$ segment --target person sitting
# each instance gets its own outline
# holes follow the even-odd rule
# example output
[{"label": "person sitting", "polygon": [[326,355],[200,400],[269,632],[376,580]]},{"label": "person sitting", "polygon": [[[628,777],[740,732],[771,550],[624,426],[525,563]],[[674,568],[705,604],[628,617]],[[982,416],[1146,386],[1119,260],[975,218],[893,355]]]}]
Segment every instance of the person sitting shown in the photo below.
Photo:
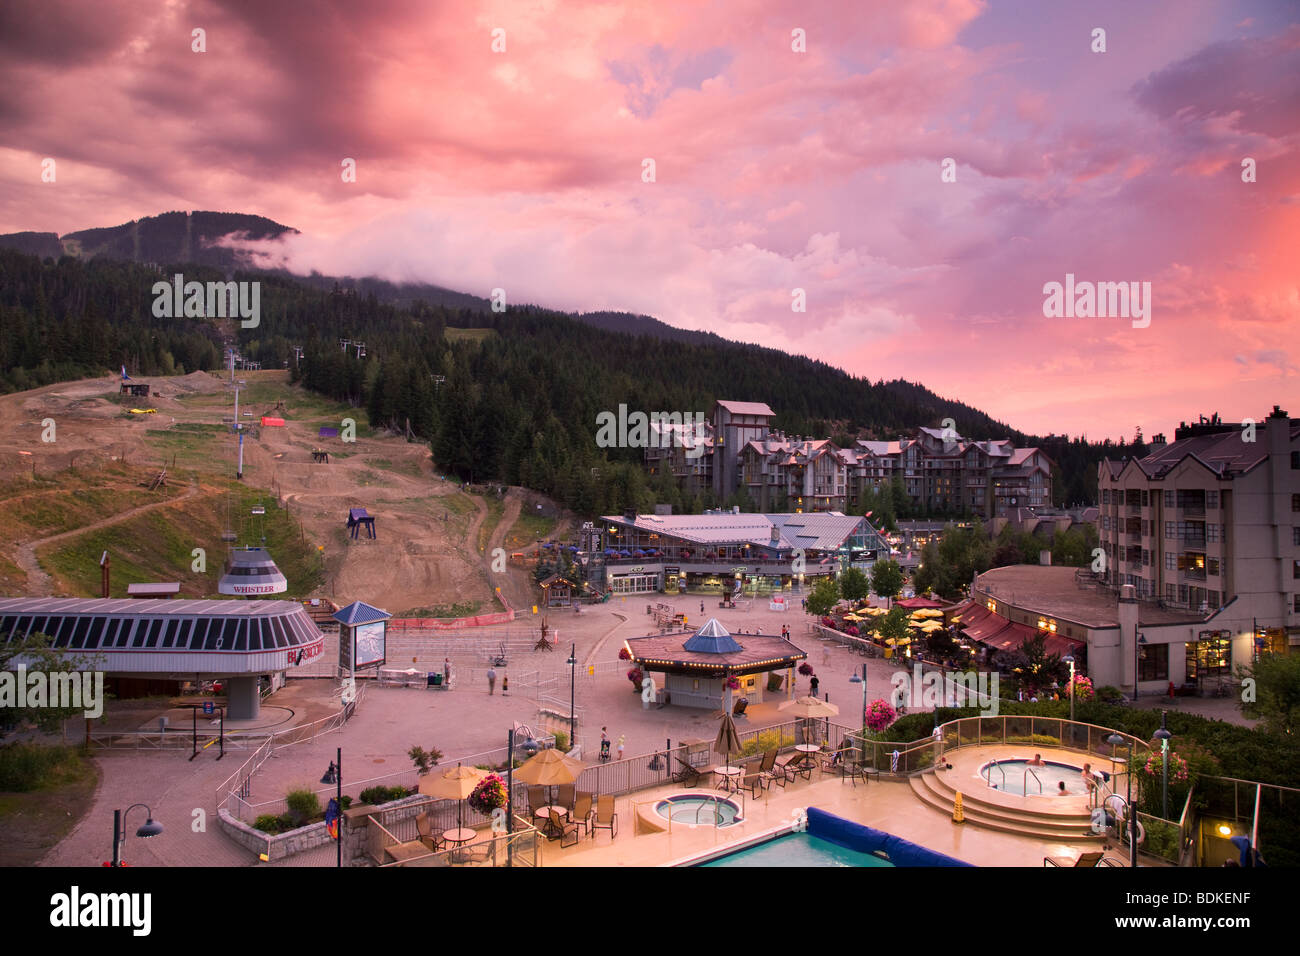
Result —
[{"label": "person sitting", "polygon": [[1070,796],[1069,792],[1066,789],[1065,781],[1058,781],[1058,789],[1056,796],[1066,797]]},{"label": "person sitting", "polygon": [[1027,766],[1032,766],[1036,767],[1045,766],[1045,761],[1041,758],[1041,754],[1036,753],[1032,759],[1026,762]]}]

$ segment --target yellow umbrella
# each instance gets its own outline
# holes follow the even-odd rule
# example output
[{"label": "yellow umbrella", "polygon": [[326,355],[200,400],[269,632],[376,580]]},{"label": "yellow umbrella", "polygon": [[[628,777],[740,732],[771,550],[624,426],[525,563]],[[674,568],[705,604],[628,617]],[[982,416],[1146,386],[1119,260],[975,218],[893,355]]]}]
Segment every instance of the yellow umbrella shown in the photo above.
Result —
[{"label": "yellow umbrella", "polygon": [[[487,771],[457,765],[457,767],[444,773],[427,775],[421,778],[418,789],[419,793],[432,796],[462,801],[470,795],[481,780],[489,775]],[[458,808],[458,829],[463,819],[463,803]]]},{"label": "yellow umbrella", "polygon": [[819,718],[839,715],[838,706],[811,696],[807,696],[794,700],[785,702],[779,705],[779,710],[792,712],[795,716],[806,718]]},{"label": "yellow umbrella", "polygon": [[541,786],[552,786],[575,783],[585,768],[582,763],[566,756],[559,750],[551,748],[541,751],[514,771],[514,778],[529,784]]},{"label": "yellow umbrella", "polygon": [[863,620],[863,618],[855,613],[844,614],[843,619],[846,621],[859,622]]},{"label": "yellow umbrella", "polygon": [[937,609],[930,608],[928,609],[922,609],[916,612],[915,616],[930,618],[939,618],[943,616],[943,612]]}]

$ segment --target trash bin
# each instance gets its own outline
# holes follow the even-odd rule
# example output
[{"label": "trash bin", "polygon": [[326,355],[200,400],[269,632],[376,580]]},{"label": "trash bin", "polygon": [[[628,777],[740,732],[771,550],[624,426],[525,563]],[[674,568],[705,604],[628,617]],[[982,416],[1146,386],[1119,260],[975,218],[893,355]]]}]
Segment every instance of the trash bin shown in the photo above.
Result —
[{"label": "trash bin", "polygon": [[427,676],[427,686],[432,687],[437,687],[441,686],[443,679],[443,674],[438,672],[429,672]]}]

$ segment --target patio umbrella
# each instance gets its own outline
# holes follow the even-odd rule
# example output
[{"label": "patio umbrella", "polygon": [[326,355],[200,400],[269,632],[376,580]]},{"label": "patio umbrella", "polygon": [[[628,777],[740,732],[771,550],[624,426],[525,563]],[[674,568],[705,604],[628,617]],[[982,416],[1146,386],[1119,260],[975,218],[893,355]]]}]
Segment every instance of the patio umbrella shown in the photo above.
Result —
[{"label": "patio umbrella", "polygon": [[458,830],[463,826],[463,801],[470,795],[481,780],[488,776],[488,772],[475,768],[464,767],[458,764],[456,768],[437,775],[425,775],[419,782],[418,792],[422,794],[461,801],[458,807]]},{"label": "patio umbrella", "polygon": [[541,751],[514,771],[514,778],[527,784],[550,787],[575,783],[585,768],[581,762],[567,756],[557,749],[550,748]]},{"label": "patio umbrella", "polygon": [[729,764],[729,757],[731,752],[737,752],[742,748],[731,713],[724,711],[718,734],[715,740],[714,750],[724,754],[724,766]]},{"label": "patio umbrella", "polygon": [[[809,720],[820,718],[828,718],[839,714],[838,706],[811,696],[806,696],[779,704],[778,709],[792,713],[792,715]],[[803,726],[804,743],[813,743],[808,738],[808,723]]]}]

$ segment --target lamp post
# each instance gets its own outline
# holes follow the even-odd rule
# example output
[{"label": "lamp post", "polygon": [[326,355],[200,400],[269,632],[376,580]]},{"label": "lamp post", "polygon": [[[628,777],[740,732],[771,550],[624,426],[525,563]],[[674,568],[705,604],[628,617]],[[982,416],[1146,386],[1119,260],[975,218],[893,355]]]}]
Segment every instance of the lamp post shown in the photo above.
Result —
[{"label": "lamp post", "polygon": [[1117,733],[1113,733],[1106,739],[1113,749],[1121,745],[1127,745],[1126,776],[1126,790],[1127,794],[1126,805],[1126,810],[1129,816],[1130,840],[1130,865],[1133,869],[1138,867],[1137,848],[1137,814],[1132,802],[1133,745],[1131,741],[1127,741]]},{"label": "lamp post", "polygon": [[867,720],[867,697],[868,693],[867,670],[867,664],[863,663],[861,676],[855,673],[850,678],[850,683],[860,683],[862,687],[862,732],[863,758],[865,761]]},{"label": "lamp post", "polygon": [[1138,700],[1139,693],[1140,665],[1140,649],[1146,645],[1147,641],[1144,634],[1139,633],[1137,641],[1135,641],[1135,661],[1134,684],[1134,702]]},{"label": "lamp post", "polygon": [[1168,763],[1169,741],[1173,734],[1165,728],[1167,712],[1162,710],[1162,721],[1161,726],[1153,736],[1161,741],[1162,759],[1162,816],[1166,821],[1169,817],[1168,808]]},{"label": "lamp post", "polygon": [[342,862],[342,843],[343,827],[341,818],[343,810],[342,797],[342,770],[341,747],[336,750],[336,761],[331,762],[325,774],[321,779],[321,783],[328,785],[332,783],[337,785],[336,799],[340,816],[339,827],[339,835],[336,841],[336,867],[341,868]]},{"label": "lamp post", "polygon": [[571,653],[567,662],[571,672],[570,741],[570,749],[576,746],[576,712],[575,697],[576,659],[576,642],[571,645]]},{"label": "lamp post", "polygon": [[147,838],[159,835],[163,829],[162,825],[152,819],[152,812],[146,804],[139,803],[128,807],[125,811],[119,810],[114,811],[113,855],[111,866],[116,867],[123,866],[120,856],[121,845],[126,840],[125,823],[125,817],[136,807],[145,807],[147,816],[146,823],[137,829],[136,837]]},{"label": "lamp post", "polygon": [[515,739],[515,732],[513,727],[509,730],[508,737],[507,764],[507,816],[506,821],[507,843],[507,866],[513,867],[513,840],[508,837],[513,831],[513,774]]},{"label": "lamp post", "polygon": [[1073,724],[1075,716],[1074,706],[1075,698],[1075,659],[1072,655],[1068,655],[1062,660],[1069,665],[1070,675],[1069,697],[1070,703],[1070,719]]}]

